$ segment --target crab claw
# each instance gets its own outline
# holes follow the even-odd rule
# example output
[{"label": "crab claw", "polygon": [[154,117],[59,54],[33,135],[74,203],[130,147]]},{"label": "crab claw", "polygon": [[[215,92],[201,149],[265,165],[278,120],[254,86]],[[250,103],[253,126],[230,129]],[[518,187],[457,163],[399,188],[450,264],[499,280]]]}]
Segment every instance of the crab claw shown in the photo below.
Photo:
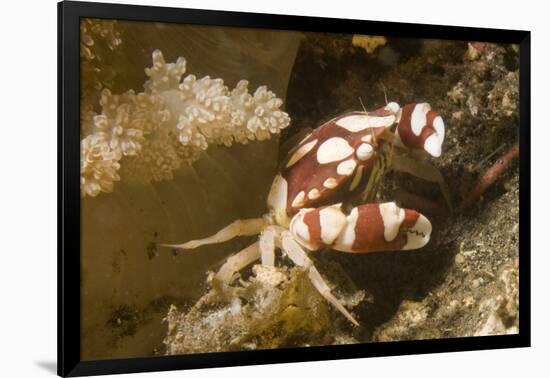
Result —
[{"label": "crab claw", "polygon": [[[424,215],[420,214],[413,210],[405,210],[407,214],[406,217],[409,217],[411,223],[414,221],[413,227],[406,229],[407,243],[400,249],[405,250],[417,249],[425,246],[429,242],[432,229],[432,226],[430,222]],[[415,216],[416,218],[415,222],[414,220]]]},{"label": "crab claw", "polygon": [[377,204],[366,204],[358,207],[357,220],[355,223],[355,239],[353,248],[359,252],[381,251],[394,250],[410,250],[424,247],[430,240],[432,228],[431,224],[426,217],[414,210],[401,208],[392,202]]},{"label": "crab claw", "polygon": [[424,150],[433,157],[440,157],[442,150],[442,146],[445,134],[445,126],[442,118],[437,112],[433,111],[428,103],[422,103],[418,104],[409,104],[404,106],[401,111],[401,116],[397,127],[396,132],[402,144],[407,147]]},{"label": "crab claw", "polygon": [[339,251],[357,253],[418,249],[424,246],[429,242],[432,229],[431,223],[426,217],[414,210],[400,208],[393,202],[377,204],[365,204],[352,208],[348,214],[344,213],[340,204],[313,209],[302,209],[291,221],[290,230],[295,240],[308,249],[315,250],[325,246]]}]

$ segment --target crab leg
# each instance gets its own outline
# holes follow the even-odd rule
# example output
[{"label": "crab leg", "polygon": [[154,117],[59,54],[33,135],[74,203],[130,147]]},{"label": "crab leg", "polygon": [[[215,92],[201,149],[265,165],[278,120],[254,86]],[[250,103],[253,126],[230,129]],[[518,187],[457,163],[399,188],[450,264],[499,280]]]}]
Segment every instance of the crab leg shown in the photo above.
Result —
[{"label": "crab leg", "polygon": [[264,229],[260,235],[259,245],[261,257],[262,264],[264,265],[275,266],[275,243],[277,238],[280,237],[281,233],[284,229],[282,227],[274,226],[269,226]]},{"label": "crab leg", "polygon": [[222,229],[212,236],[202,239],[192,240],[182,244],[158,244],[161,246],[172,248],[193,249],[203,245],[214,244],[224,242],[239,236],[249,236],[258,234],[263,230],[266,225],[263,218],[254,218],[252,219],[240,219],[235,221]]},{"label": "crab leg", "polygon": [[403,172],[430,182],[439,184],[440,189],[450,210],[453,209],[450,195],[448,187],[440,171],[433,165],[425,161],[413,159],[402,154],[395,153],[393,156],[393,160],[392,169],[399,172]]},{"label": "crab leg", "polygon": [[259,242],[256,242],[238,252],[227,259],[215,276],[215,279],[219,281],[229,285],[233,280],[236,273],[248,265],[257,260],[260,256]]},{"label": "crab leg", "polygon": [[330,288],[323,279],[311,260],[306,253],[294,239],[291,233],[287,231],[283,231],[281,235],[281,243],[280,247],[295,264],[304,268],[307,269],[309,278],[314,286],[322,296],[341,312],[347,319],[355,325],[359,327],[359,323],[355,319],[331,292]]}]

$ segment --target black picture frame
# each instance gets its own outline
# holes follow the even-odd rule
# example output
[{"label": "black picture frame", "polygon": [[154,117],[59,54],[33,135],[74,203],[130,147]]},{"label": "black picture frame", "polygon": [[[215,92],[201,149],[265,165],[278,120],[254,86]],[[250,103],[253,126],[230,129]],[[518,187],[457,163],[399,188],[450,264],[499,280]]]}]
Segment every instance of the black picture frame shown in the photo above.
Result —
[{"label": "black picture frame", "polygon": [[[58,4],[58,260],[58,375],[63,376],[75,376],[158,371],[305,361],[344,359],[366,357],[522,347],[530,347],[530,93],[530,31],[523,31],[339,19],[158,7],[64,1]],[[520,44],[520,265],[519,334],[511,335],[440,339],[301,348],[298,354],[295,349],[281,349],[136,358],[81,361],[80,354],[80,220],[79,158],[80,154],[79,115],[79,21],[81,17],[147,21],[308,31],[371,34],[391,36],[496,42]]]}]

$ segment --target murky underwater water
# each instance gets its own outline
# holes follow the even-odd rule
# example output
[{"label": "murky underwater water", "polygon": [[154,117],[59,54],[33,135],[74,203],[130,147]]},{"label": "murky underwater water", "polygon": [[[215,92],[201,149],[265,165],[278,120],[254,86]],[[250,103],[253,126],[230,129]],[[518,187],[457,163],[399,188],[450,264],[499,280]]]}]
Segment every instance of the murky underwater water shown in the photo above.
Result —
[{"label": "murky underwater water", "polygon": [[[400,104],[429,102],[445,119],[446,133],[442,157],[431,160],[444,176],[456,206],[466,197],[477,179],[505,149],[517,141],[518,53],[515,47],[432,40],[365,38],[336,34],[306,33],[150,23],[82,20],[82,138],[98,134],[82,145],[89,168],[81,209],[82,299],[82,359],[91,359],[294,346],[462,336],[517,332],[518,182],[518,167],[514,164],[471,210],[452,214],[434,211],[432,241],[419,251],[351,255],[326,250],[313,254],[315,264],[330,284],[337,297],[354,312],[362,325],[356,328],[319,296],[302,272],[280,256],[276,263],[287,268],[270,270],[258,265],[243,271],[243,283],[232,293],[241,300],[221,300],[207,285],[207,271],[217,271],[227,257],[258,239],[250,236],[177,254],[157,243],[177,243],[208,236],[234,220],[261,216],[266,210],[266,198],[277,169],[287,152],[311,129],[349,110],[376,109],[386,104],[385,97]],[[439,186],[391,172],[382,181],[377,200],[414,204],[403,192],[419,195],[445,209]],[[238,126],[240,117],[274,117],[279,123],[271,131],[235,129],[197,133],[193,127],[201,122],[218,122],[202,112],[208,98],[220,107],[209,107],[217,117],[229,113],[228,120]],[[262,85],[284,102],[279,109],[266,92],[255,92]],[[284,120],[276,111],[283,110],[290,115],[290,125],[283,128]],[[154,82],[155,74],[176,79]],[[157,53],[154,65],[154,50],[162,51],[163,65]],[[230,146],[223,145],[230,137],[238,140]],[[238,81],[248,80],[247,89]],[[178,86],[182,74],[184,89]],[[262,114],[254,111],[262,104]]]}]

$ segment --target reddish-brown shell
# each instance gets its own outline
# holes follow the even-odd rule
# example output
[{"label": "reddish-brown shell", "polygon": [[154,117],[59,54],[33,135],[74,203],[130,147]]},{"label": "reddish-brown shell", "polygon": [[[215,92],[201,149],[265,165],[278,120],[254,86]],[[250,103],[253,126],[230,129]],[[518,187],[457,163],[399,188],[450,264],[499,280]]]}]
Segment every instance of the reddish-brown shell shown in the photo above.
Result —
[{"label": "reddish-brown shell", "polygon": [[[360,145],[366,143],[362,138],[371,134],[374,141],[384,132],[385,127],[370,128],[357,132],[353,132],[336,124],[337,121],[350,116],[368,114],[363,112],[349,112],[332,119],[316,129],[292,150],[284,163],[281,175],[288,182],[287,197],[287,213],[292,216],[301,208],[307,208],[316,207],[338,202],[353,195],[363,187],[367,182],[376,159],[376,144],[371,144],[374,152],[368,160],[362,161],[358,159],[355,152]],[[343,138],[354,151],[348,156],[340,160],[322,164],[317,159],[317,151],[322,144],[332,138]],[[337,174],[337,167],[342,161],[352,159],[357,164],[353,173],[349,175]],[[291,165],[287,166],[295,153],[302,147],[315,140],[316,144],[302,157]],[[357,170],[361,166],[362,168],[361,181],[354,186],[355,190],[349,190]],[[304,199],[299,206],[291,206],[300,192],[304,192]],[[306,195],[313,189],[319,190],[318,198],[310,198]],[[329,178],[333,178],[335,182],[332,188],[322,185]]]}]

